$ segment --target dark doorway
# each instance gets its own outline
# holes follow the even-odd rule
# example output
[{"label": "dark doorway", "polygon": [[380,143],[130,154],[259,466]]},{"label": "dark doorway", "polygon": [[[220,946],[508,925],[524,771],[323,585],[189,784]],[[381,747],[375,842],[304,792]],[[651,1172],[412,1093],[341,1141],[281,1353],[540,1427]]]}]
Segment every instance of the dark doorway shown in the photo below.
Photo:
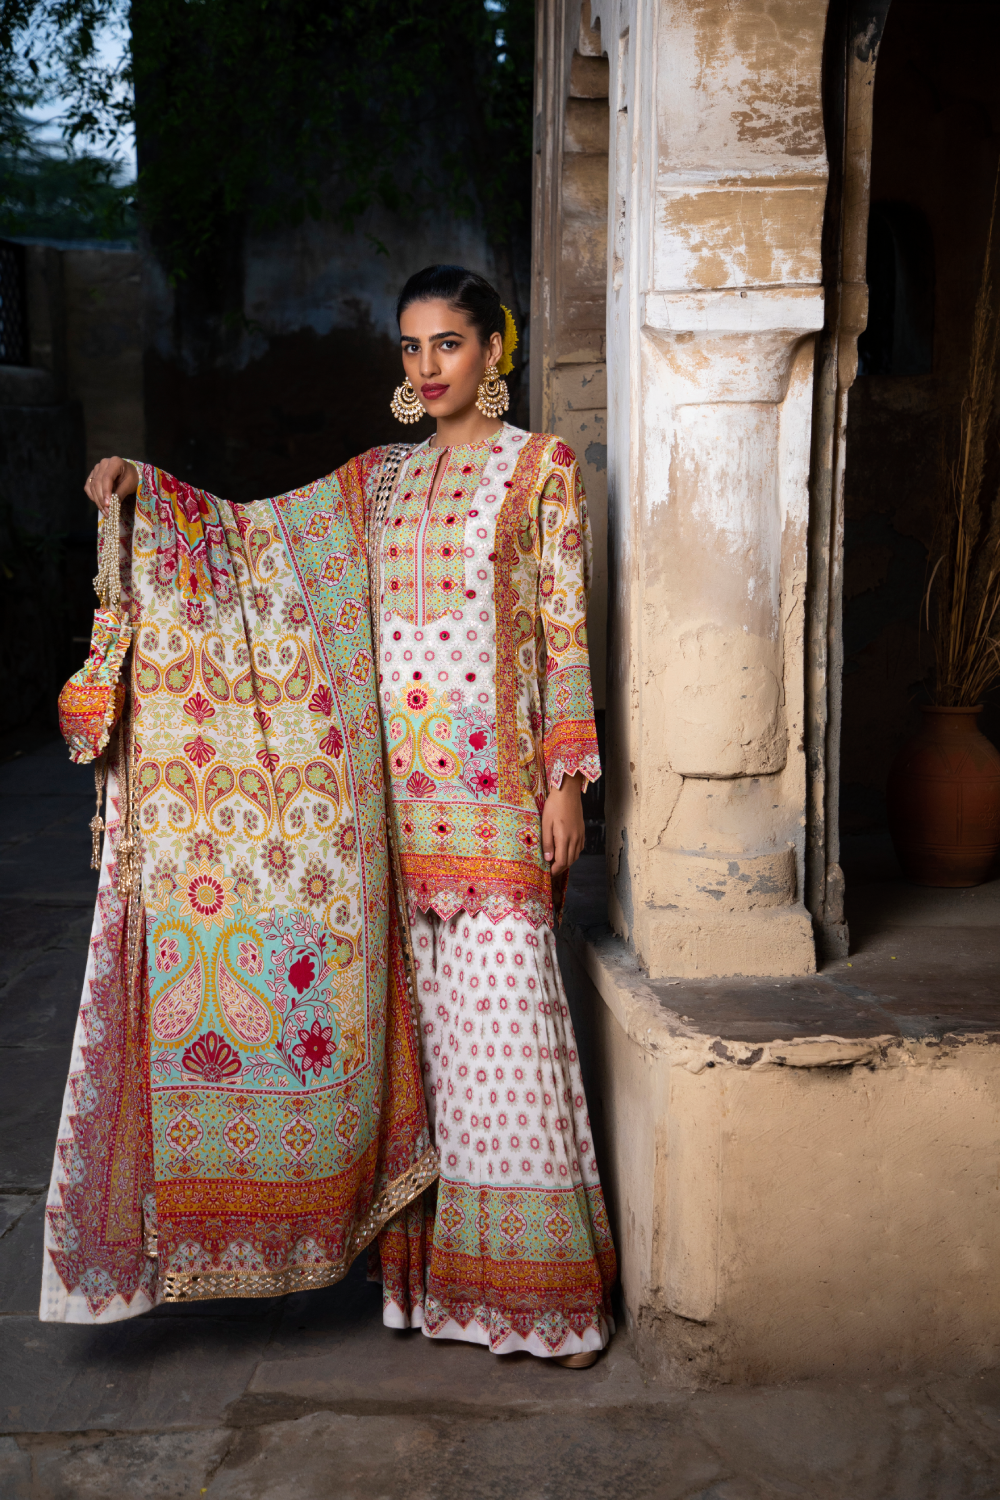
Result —
[{"label": "dark doorway", "polygon": [[899,746],[915,732],[930,683],[931,652],[918,630],[918,613],[940,500],[945,434],[960,399],[1000,141],[1000,7],[992,0],[955,0],[944,10],[931,0],[892,0],[876,69],[868,252],[869,322],[859,342],[859,374],[849,394],[845,495],[844,650],[841,824],[847,836],[884,830],[886,773]]}]

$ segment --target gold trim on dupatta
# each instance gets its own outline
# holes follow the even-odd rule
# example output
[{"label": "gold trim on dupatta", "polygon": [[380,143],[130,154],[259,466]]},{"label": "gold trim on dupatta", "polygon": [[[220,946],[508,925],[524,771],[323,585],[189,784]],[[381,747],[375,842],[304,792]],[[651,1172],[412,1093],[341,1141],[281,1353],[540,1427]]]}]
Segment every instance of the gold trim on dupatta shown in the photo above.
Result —
[{"label": "gold trim on dupatta", "polygon": [[439,1176],[439,1157],[432,1145],[405,1173],[388,1186],[354,1228],[343,1257],[338,1261],[315,1266],[294,1266],[281,1271],[212,1270],[205,1272],[168,1272],[161,1281],[161,1301],[180,1302],[227,1297],[260,1298],[284,1295],[298,1291],[318,1289],[336,1283],[344,1277],[357,1256],[393,1218]]}]

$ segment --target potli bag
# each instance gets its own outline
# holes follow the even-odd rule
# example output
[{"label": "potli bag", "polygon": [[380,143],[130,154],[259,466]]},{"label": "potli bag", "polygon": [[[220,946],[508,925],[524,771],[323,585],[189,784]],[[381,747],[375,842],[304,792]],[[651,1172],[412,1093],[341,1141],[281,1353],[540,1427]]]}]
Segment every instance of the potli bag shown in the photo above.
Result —
[{"label": "potli bag", "polygon": [[122,607],[119,556],[120,534],[120,501],[117,494],[112,495],[107,516],[100,524],[98,573],[93,583],[100,603],[94,615],[90,652],[85,665],[68,680],[58,698],[59,728],[69,747],[71,761],[80,764],[94,762],[98,810],[91,824],[93,839],[92,868],[100,868],[100,837],[104,830],[100,810],[103,799],[107,744],[124,708],[128,688],[122,677],[122,666],[131,641],[132,630],[127,611]]}]

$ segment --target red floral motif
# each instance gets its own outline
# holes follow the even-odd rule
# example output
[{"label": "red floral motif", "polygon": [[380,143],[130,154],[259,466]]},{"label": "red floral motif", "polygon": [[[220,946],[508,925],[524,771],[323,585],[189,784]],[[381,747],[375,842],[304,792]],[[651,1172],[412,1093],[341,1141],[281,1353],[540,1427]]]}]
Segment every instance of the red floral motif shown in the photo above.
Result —
[{"label": "red floral motif", "polygon": [[213,1031],[209,1031],[196,1039],[182,1056],[182,1066],[185,1071],[201,1078],[207,1082],[216,1083],[240,1073],[242,1066],[241,1058],[225,1040]]},{"label": "red floral motif", "polygon": [[491,795],[498,789],[498,779],[496,773],[489,769],[478,771],[474,778],[475,788],[480,795]]},{"label": "red floral motif", "polygon": [[293,599],[284,606],[281,617],[284,626],[294,628],[304,628],[308,622],[308,612],[301,599]]},{"label": "red floral motif", "polygon": [[273,773],[279,763],[280,756],[275,752],[264,750],[257,751],[256,757],[260,763],[269,773]]},{"label": "red floral motif", "polygon": [[328,717],[332,716],[333,704],[332,694],[329,686],[323,684],[313,693],[309,701],[309,711],[315,714],[322,714]]},{"label": "red floral motif", "polygon": [[196,926],[201,922],[207,931],[212,927],[220,925],[232,917],[233,897],[232,893],[233,878],[224,875],[222,864],[213,865],[207,860],[189,862],[178,884],[182,896],[181,915],[190,917]]},{"label": "red floral motif", "polygon": [[336,758],[342,754],[344,747],[344,742],[342,734],[336,725],[332,725],[326,735],[319,743],[319,749],[328,756]]},{"label": "red floral motif", "polygon": [[292,1050],[293,1055],[302,1059],[303,1072],[307,1073],[311,1068],[317,1075],[324,1068],[332,1064],[335,1045],[332,1040],[332,1025],[322,1026],[317,1018],[309,1031],[298,1030],[299,1042]]},{"label": "red floral motif", "polygon": [[312,906],[322,905],[331,898],[334,888],[330,873],[320,858],[314,857],[309,863],[299,884],[300,895],[306,904]]},{"label": "red floral motif", "polygon": [[480,729],[472,732],[469,736],[469,742],[475,751],[482,751],[486,746],[488,742],[488,735],[486,731]]},{"label": "red floral motif", "polygon": [[200,628],[205,624],[206,612],[204,602],[194,599],[186,602],[185,606],[188,623],[195,628]]},{"label": "red floral motif", "polygon": [[416,798],[423,798],[433,794],[435,787],[434,782],[422,772],[416,772],[406,781],[406,789],[410,796]]},{"label": "red floral motif", "polygon": [[188,859],[195,861],[209,861],[214,865],[221,861],[221,853],[218,840],[209,833],[199,833],[191,836],[187,839],[184,846]]},{"label": "red floral motif", "polygon": [[198,692],[184,702],[183,711],[200,726],[209,719],[215,716],[216,712],[215,708],[202,693]]},{"label": "red floral motif", "polygon": [[564,443],[558,441],[553,448],[552,455],[554,463],[563,467],[571,467],[575,460],[575,455],[572,449]]},{"label": "red floral motif", "polygon": [[357,831],[354,822],[346,822],[335,829],[334,842],[342,858],[348,861],[353,860],[357,847]]},{"label": "red floral motif", "polygon": [[254,711],[254,717],[263,732],[265,732],[271,727],[272,719],[262,708],[258,707]]},{"label": "red floral motif", "polygon": [[288,845],[283,840],[276,840],[264,847],[263,854],[264,861],[269,873],[274,877],[280,880],[285,880],[292,866],[293,857]]},{"label": "red floral motif", "polygon": [[184,743],[184,749],[188,759],[200,769],[204,767],[216,754],[216,749],[199,734],[192,741]]},{"label": "red floral motif", "polygon": [[423,688],[411,688],[408,692],[406,698],[407,706],[414,711],[419,711],[426,707],[428,700],[428,693]]},{"label": "red floral motif", "polygon": [[300,996],[312,985],[315,978],[316,969],[314,957],[310,954],[306,953],[294,962],[289,969],[289,981]]}]

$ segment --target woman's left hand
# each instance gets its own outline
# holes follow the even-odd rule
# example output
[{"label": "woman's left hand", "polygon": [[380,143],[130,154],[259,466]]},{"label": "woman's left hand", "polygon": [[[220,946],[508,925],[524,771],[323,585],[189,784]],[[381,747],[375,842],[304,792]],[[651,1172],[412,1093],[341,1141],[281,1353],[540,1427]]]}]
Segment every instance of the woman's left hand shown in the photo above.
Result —
[{"label": "woman's left hand", "polygon": [[554,876],[566,872],[583,852],[585,841],[585,828],[582,807],[582,775],[578,773],[571,777],[564,776],[560,787],[550,790],[543,809],[541,821],[543,853],[550,866],[550,873]]}]

